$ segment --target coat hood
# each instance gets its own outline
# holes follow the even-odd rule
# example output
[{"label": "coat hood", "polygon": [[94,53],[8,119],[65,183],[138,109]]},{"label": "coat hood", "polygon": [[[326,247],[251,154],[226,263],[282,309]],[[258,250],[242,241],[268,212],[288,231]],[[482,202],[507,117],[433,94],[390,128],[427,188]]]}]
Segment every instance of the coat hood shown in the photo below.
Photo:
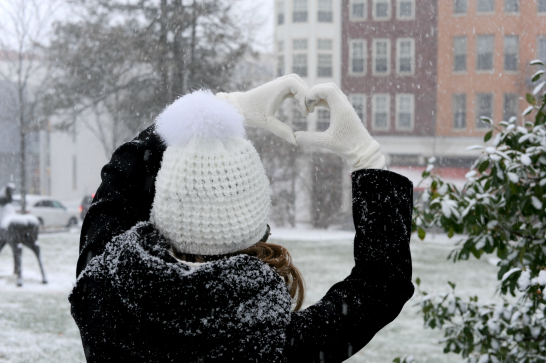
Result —
[{"label": "coat hood", "polygon": [[163,238],[150,223],[141,223],[108,244],[104,253],[94,258],[80,275],[69,298],[72,304],[72,313],[80,328],[88,361],[102,361],[105,357],[149,361],[164,361],[179,360],[187,362],[236,360],[241,361],[282,361],[282,349],[286,341],[285,330],[290,321],[291,299],[284,281],[272,268],[259,259],[245,255],[240,255],[204,264],[188,264],[180,262],[170,255],[169,247]]}]

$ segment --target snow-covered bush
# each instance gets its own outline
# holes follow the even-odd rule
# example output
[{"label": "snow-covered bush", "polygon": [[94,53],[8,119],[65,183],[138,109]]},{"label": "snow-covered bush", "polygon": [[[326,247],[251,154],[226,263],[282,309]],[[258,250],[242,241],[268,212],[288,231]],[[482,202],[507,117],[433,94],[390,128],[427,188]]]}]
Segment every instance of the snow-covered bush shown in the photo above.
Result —
[{"label": "snow-covered bush", "polygon": [[[546,306],[543,292],[546,287],[546,99],[542,77],[545,71],[539,70],[532,78],[537,85],[532,94],[527,94],[526,98],[530,105],[523,113],[522,121],[514,118],[496,123],[487,118],[482,118],[492,126],[483,139],[485,143],[471,148],[484,150],[466,175],[467,181],[461,190],[434,174],[433,159],[422,176],[430,185],[420,196],[414,208],[413,229],[423,240],[427,229],[441,227],[450,238],[457,234],[463,236],[448,257],[454,261],[467,260],[470,256],[495,255],[499,258],[498,267],[499,292],[504,302],[500,304],[481,304],[476,296],[466,299],[457,296],[454,283],[450,283],[450,293],[434,294],[423,291],[417,278],[420,307],[426,327],[444,330],[443,351],[459,354],[470,362],[546,362]],[[539,60],[530,64],[545,66]]]}]

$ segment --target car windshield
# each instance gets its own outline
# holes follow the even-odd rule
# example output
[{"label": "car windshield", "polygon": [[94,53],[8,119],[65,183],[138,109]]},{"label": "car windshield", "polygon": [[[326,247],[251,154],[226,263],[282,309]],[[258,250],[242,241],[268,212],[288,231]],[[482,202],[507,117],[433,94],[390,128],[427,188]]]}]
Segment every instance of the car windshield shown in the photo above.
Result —
[{"label": "car windshield", "polygon": [[58,201],[53,200],[52,202],[51,200],[52,205],[54,208],[65,209],[65,207]]}]

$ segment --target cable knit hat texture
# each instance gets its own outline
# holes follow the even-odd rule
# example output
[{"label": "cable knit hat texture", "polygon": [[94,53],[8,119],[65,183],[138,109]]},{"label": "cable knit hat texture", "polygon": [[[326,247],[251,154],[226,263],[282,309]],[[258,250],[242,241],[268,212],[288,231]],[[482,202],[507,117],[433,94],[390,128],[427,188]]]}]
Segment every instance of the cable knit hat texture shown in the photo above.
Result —
[{"label": "cable knit hat texture", "polygon": [[201,90],[181,97],[163,111],[156,120],[156,131],[167,146],[156,181],[156,192],[151,212],[150,220],[176,250],[182,253],[209,255],[231,253],[251,246],[259,241],[265,234],[270,203],[269,183],[257,151],[246,138],[243,124],[244,118],[228,101],[220,99],[208,91]]}]

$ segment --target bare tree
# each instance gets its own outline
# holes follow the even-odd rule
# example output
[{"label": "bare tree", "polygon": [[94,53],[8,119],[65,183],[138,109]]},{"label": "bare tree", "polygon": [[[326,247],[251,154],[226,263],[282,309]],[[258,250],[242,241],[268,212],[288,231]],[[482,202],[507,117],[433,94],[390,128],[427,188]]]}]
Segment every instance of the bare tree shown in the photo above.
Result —
[{"label": "bare tree", "polygon": [[26,143],[28,134],[42,128],[46,125],[46,119],[41,116],[41,97],[47,88],[51,74],[45,64],[42,50],[48,35],[49,24],[56,10],[56,3],[52,0],[45,1],[31,0],[4,0],[0,5],[0,79],[4,84],[4,95],[10,99],[4,103],[12,108],[14,117],[12,121],[18,124],[19,138],[20,191],[23,211],[25,210],[25,198],[27,191],[27,150]]},{"label": "bare tree", "polygon": [[[252,17],[241,18],[232,10],[240,0],[74,0],[76,17],[56,24],[49,52],[50,62],[63,71],[63,76],[57,79],[55,90],[50,96],[52,108],[66,116],[60,124],[61,128],[70,129],[76,120],[84,121],[101,142],[106,154],[110,155],[113,149],[152,122],[154,116],[175,99],[193,89],[205,87],[215,91],[224,90],[230,83],[233,67],[249,50],[252,37]],[[92,122],[89,113],[95,116]]]}]

